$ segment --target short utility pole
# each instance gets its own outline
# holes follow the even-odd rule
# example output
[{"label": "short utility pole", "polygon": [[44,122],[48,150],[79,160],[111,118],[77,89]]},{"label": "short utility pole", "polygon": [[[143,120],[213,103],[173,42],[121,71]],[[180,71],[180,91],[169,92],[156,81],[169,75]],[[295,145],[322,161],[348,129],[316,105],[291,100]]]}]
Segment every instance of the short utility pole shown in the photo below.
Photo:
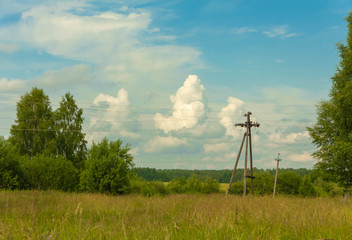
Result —
[{"label": "short utility pole", "polygon": [[[258,127],[261,125],[260,124],[256,122],[252,122],[250,119],[251,112],[247,112],[244,116],[247,117],[247,121],[244,123],[238,123],[233,126],[235,126],[246,127],[246,131],[244,134],[243,138],[236,161],[232,174],[230,181],[229,186],[227,190],[226,195],[229,193],[233,180],[237,167],[238,163],[240,157],[244,142],[246,139],[246,145],[245,162],[244,170],[243,191],[243,196],[246,196],[246,179],[249,178],[251,179],[251,193],[253,196],[253,179],[256,177],[253,177],[253,169],[252,150],[251,129],[251,127]],[[247,166],[248,150],[248,146],[249,144],[250,160],[250,176],[247,176]]]},{"label": "short utility pole", "polygon": [[277,161],[277,165],[276,169],[275,180],[274,184],[273,197],[275,197],[276,189],[277,179],[279,164],[280,160],[281,161],[280,157],[280,153],[278,153],[278,157],[274,160]]}]

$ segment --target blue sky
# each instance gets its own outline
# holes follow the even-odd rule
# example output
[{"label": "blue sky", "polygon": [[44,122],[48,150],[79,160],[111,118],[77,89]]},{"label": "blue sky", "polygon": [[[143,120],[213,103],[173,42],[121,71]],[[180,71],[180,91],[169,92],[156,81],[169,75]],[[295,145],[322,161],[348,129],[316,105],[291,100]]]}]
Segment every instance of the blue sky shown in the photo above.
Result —
[{"label": "blue sky", "polygon": [[[282,158],[281,167],[312,168],[315,161],[310,155],[314,150],[306,130],[315,120],[315,104],[328,96],[330,80],[340,59],[334,43],[345,40],[347,32],[345,18],[352,6],[349,0],[292,0],[173,1],[154,1],[150,0],[134,1],[0,1],[0,100],[1,104],[0,135],[8,137],[10,128],[16,118],[16,101],[34,86],[42,88],[50,97],[54,110],[64,93],[72,92],[79,107],[83,108],[85,120],[84,130],[90,143],[99,141],[105,136],[112,140],[119,138],[131,144],[136,166],[163,168],[223,169],[233,167],[244,129],[232,127],[234,123],[246,121],[242,114],[248,111],[253,112],[253,119],[261,124],[258,129],[253,129],[254,166],[260,168],[271,168],[275,166],[274,159],[280,151]],[[244,164],[241,158],[240,167]]]}]

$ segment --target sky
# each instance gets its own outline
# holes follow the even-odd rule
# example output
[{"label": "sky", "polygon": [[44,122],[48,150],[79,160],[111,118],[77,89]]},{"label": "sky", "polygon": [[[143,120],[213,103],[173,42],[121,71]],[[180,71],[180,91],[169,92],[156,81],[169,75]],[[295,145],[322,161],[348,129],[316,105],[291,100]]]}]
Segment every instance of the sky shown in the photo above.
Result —
[{"label": "sky", "polygon": [[[254,168],[275,168],[278,151],[281,157],[280,168],[312,168],[317,161],[310,156],[315,150],[306,128],[314,124],[316,117],[316,104],[328,97],[332,77],[339,62],[338,52],[335,44],[346,39],[347,32],[345,18],[352,7],[352,3],[348,0],[188,0],[161,1],[157,0],[102,1],[84,0],[57,1],[45,0],[0,0],[0,136],[9,137],[9,131],[16,118],[16,104],[23,95],[34,87],[42,88],[49,97],[54,110],[58,106],[61,98],[67,91],[73,95],[78,106],[83,109],[85,121],[83,129],[89,144],[100,141],[105,137],[111,140],[120,139],[130,144],[136,167],[195,169],[231,169],[234,165],[245,129],[232,125],[246,122],[244,114],[250,110],[252,120],[260,123],[259,127],[252,127],[253,157]],[[238,167],[243,168],[245,155],[243,150]]]}]

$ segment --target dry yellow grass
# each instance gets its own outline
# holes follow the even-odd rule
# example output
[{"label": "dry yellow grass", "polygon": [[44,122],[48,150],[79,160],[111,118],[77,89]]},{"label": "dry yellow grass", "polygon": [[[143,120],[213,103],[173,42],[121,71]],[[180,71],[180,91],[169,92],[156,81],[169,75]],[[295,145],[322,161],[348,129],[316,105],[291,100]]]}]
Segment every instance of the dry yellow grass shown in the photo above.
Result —
[{"label": "dry yellow grass", "polygon": [[254,197],[226,196],[222,194],[208,195],[172,195],[164,197],[119,196],[115,197],[96,194],[74,194],[55,192],[0,192],[0,239],[328,239],[352,239],[352,202],[341,199],[312,199],[280,197],[274,199],[270,196],[264,197]]}]

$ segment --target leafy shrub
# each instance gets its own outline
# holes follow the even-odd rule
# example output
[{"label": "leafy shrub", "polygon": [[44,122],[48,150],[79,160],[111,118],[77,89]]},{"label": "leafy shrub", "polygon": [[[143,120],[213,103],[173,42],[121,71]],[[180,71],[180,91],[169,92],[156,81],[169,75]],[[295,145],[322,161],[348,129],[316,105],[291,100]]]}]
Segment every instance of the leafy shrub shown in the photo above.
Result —
[{"label": "leafy shrub", "polygon": [[219,182],[218,181],[218,180],[210,178],[211,177],[206,177],[205,181],[202,184],[202,193],[207,193],[205,194],[213,193],[217,193],[221,191]]},{"label": "leafy shrub", "polygon": [[143,179],[139,178],[135,178],[130,182],[129,193],[138,194],[140,194],[144,196],[165,195],[169,193],[168,192],[167,188],[164,183],[159,181],[155,181],[149,182]]},{"label": "leafy shrub", "polygon": [[185,193],[186,191],[186,187],[187,181],[185,177],[176,177],[178,178],[174,178],[167,186],[167,189],[172,193]]},{"label": "leafy shrub", "polygon": [[77,189],[79,182],[79,177],[77,169],[74,166],[71,161],[69,161],[62,157],[53,157],[42,155],[38,155],[32,158],[24,156],[20,162],[25,178],[29,188],[32,189],[48,190],[49,189],[56,190],[69,191],[73,191]]},{"label": "leafy shrub", "polygon": [[301,196],[308,197],[312,197],[316,196],[317,193],[311,181],[311,177],[309,175],[304,177],[303,178],[300,185],[299,189],[299,193]]},{"label": "leafy shrub", "polygon": [[319,177],[317,178],[316,178],[313,184],[313,186],[317,194],[315,195],[322,197],[333,197],[343,195],[344,192],[344,188],[338,185],[340,184],[333,182],[328,182],[323,180],[323,178]]},{"label": "leafy shrub", "polygon": [[301,180],[301,178],[297,173],[293,172],[286,172],[279,174],[277,180],[277,191],[279,194],[296,195],[299,193],[299,189]]},{"label": "leafy shrub", "polygon": [[[240,195],[244,194],[243,193],[243,181],[237,181],[235,182],[232,183],[229,193],[231,194]],[[250,185],[247,184],[246,187],[246,192],[249,193],[250,191]]]},{"label": "leafy shrub", "polygon": [[19,155],[14,147],[7,141],[2,137],[0,137],[0,189],[22,189],[24,186],[24,180],[23,173],[18,161]]},{"label": "leafy shrub", "polygon": [[[254,194],[259,195],[264,195],[273,194],[274,181],[274,177],[267,172],[262,172],[254,174],[255,178],[253,182],[253,186]],[[250,186],[250,181],[249,184]]]},{"label": "leafy shrub", "polygon": [[209,177],[205,178],[201,178],[197,175],[193,175],[187,179],[183,177],[176,178],[174,179],[168,184],[167,189],[172,193],[207,193],[205,194],[211,193],[215,193],[220,192],[220,186],[218,181]]},{"label": "leafy shrub", "polygon": [[80,185],[80,189],[84,191],[91,192],[109,193],[114,195],[128,192],[130,181],[132,174],[131,168],[133,164],[132,162],[133,158],[129,152],[130,150],[130,145],[122,146],[122,141],[120,140],[110,142],[105,138],[98,144],[93,143],[93,145],[89,151],[88,158],[85,162],[85,167],[80,177],[81,180]]}]

